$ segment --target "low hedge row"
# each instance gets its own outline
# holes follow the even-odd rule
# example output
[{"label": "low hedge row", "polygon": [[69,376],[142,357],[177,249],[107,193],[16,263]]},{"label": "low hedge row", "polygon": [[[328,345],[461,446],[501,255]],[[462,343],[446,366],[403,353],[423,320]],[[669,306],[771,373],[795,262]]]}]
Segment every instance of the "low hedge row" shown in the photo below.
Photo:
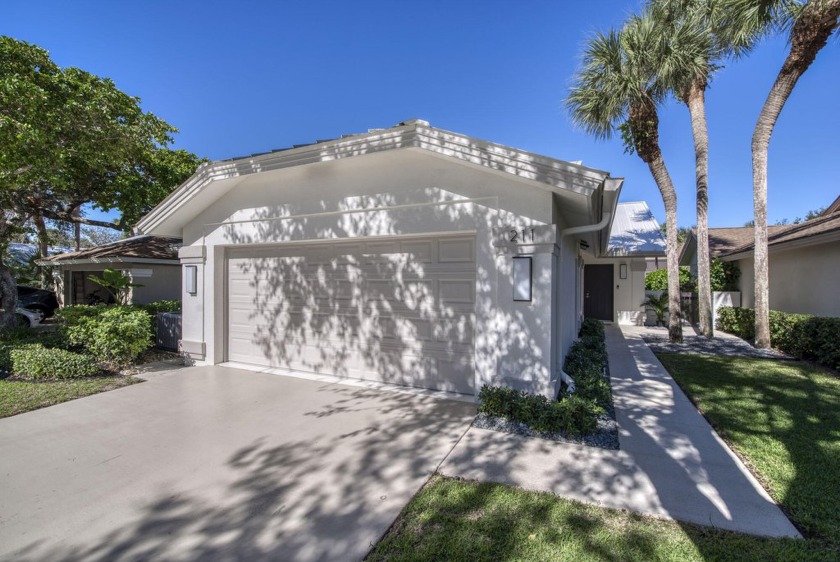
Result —
[{"label": "low hedge row", "polygon": [[97,375],[101,371],[95,360],[87,355],[56,348],[49,348],[39,344],[25,344],[9,348],[8,354],[11,372],[19,374],[24,378],[35,380],[76,378]]},{"label": "low hedge row", "polygon": [[579,334],[580,339],[574,343],[567,356],[564,371],[575,380],[576,393],[564,393],[559,400],[551,400],[541,395],[532,395],[525,392],[503,387],[485,386],[480,390],[478,411],[493,416],[503,417],[511,421],[523,423],[536,431],[576,435],[590,433],[596,429],[598,417],[611,402],[610,389],[602,371],[607,358],[603,323],[588,318],[583,324]]},{"label": "low hedge row", "polygon": [[[840,370],[840,318],[787,313],[770,310],[770,325],[771,345],[776,348],[795,357],[812,360],[831,368]],[[755,335],[755,313],[753,309],[724,307],[718,310],[716,328],[747,340],[753,340]]]}]

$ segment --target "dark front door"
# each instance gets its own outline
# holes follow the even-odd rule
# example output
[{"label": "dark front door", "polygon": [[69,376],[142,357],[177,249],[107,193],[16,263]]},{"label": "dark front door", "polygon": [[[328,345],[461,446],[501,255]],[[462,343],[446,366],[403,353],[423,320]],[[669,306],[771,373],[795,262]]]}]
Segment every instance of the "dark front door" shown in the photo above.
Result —
[{"label": "dark front door", "polygon": [[613,321],[613,264],[605,265],[585,265],[584,272],[584,317],[607,321]]}]

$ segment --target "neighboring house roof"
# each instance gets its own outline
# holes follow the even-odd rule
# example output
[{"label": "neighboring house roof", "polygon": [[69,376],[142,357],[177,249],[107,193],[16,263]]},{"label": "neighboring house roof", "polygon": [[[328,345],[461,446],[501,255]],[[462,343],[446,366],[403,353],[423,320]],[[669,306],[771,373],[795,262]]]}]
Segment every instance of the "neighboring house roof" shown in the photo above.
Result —
[{"label": "neighboring house roof", "polygon": [[618,203],[609,239],[607,255],[618,256],[645,256],[656,257],[665,255],[666,247],[666,242],[662,234],[660,225],[651,212],[645,201]]},{"label": "neighboring house roof", "polygon": [[[840,240],[840,209],[828,214],[823,214],[818,217],[802,223],[776,227],[768,233],[768,246],[771,250],[786,247],[796,247],[820,243],[835,240]],[[751,241],[722,254],[721,256],[730,259],[745,257],[752,254],[754,250],[754,242]]]},{"label": "neighboring house roof", "polygon": [[[412,119],[386,129],[374,129],[364,133],[237,158],[205,163],[188,179],[137,224],[137,230],[145,233],[176,236],[181,234],[183,227],[235,186],[245,186],[251,176],[303,165],[336,161],[395,150],[419,151],[495,174],[503,174],[515,181],[552,192],[564,201],[560,208],[572,215],[569,221],[571,227],[597,223],[615,207],[623,180],[619,178],[610,178],[607,172],[497,144],[433,127],[423,120]],[[608,223],[600,238],[601,252],[606,251]]]},{"label": "neighboring house roof", "polygon": [[181,244],[181,238],[172,237],[141,235],[86,249],[55,255],[38,262],[47,265],[62,265],[96,263],[179,263],[177,254]]},{"label": "neighboring house roof", "polygon": [[822,216],[828,216],[838,212],[840,212],[840,196],[838,196],[831,205],[830,204],[822,214]]},{"label": "neighboring house roof", "polygon": [[[735,249],[750,244],[754,241],[754,227],[750,226],[742,227],[712,228],[708,229],[709,245],[709,253],[711,258],[717,258],[729,253]],[[694,227],[678,253],[681,265],[689,265],[694,259],[697,244],[696,231]],[[768,234],[771,235],[789,227],[786,226],[772,225],[768,227]]]}]

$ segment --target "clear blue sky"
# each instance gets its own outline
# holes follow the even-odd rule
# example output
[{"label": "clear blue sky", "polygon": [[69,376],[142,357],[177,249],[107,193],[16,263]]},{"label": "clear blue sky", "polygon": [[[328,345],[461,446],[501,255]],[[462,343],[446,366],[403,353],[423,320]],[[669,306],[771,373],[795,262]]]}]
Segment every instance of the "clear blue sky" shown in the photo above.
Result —
[{"label": "clear blue sky", "polygon": [[[660,220],[665,218],[660,196],[645,165],[634,155],[624,155],[620,141],[599,142],[574,129],[562,105],[587,36],[619,24],[639,3],[625,0],[504,2],[492,1],[281,1],[167,1],[121,2],[5,0],[0,33],[43,46],[61,66],[75,66],[113,79],[121,90],[143,99],[143,107],[181,129],[175,145],[215,160],[389,126],[414,117],[430,120],[431,125],[566,160],[575,160],[626,178],[622,201],[647,200]],[[808,210],[830,204],[840,192],[836,169],[840,155],[840,111],[836,108],[840,83],[840,41],[834,39],[819,55],[785,107],[770,145],[769,222],[805,215]],[[750,139],[756,117],[787,51],[784,37],[767,41],[746,60],[731,63],[715,77],[708,95],[710,138],[710,226],[737,226],[752,218]],[[679,225],[695,224],[693,154],[687,110],[672,102],[661,113],[661,142],[679,195]]]}]

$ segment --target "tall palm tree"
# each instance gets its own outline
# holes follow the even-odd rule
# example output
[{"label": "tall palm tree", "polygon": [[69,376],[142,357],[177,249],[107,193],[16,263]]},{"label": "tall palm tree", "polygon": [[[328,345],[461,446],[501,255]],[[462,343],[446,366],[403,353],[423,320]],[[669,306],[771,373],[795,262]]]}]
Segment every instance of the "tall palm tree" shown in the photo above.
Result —
[{"label": "tall palm tree", "polygon": [[574,78],[574,83],[566,102],[574,123],[597,138],[604,139],[610,138],[618,132],[621,136],[627,149],[636,152],[647,165],[661,194],[666,212],[666,238],[669,304],[669,339],[673,342],[682,342],[679,278],[677,255],[677,196],[672,180],[665,164],[659,144],[657,106],[665,97],[667,90],[657,77],[656,71],[662,55],[662,42],[652,19],[647,15],[631,17],[619,33],[613,30],[605,34],[598,34],[588,41],[580,68]]},{"label": "tall palm tree", "polygon": [[754,259],[755,281],[755,347],[767,349],[770,345],[769,314],[769,273],[766,206],[767,202],[767,166],[769,143],[776,121],[799,79],[815,60],[817,54],[826,44],[829,38],[840,26],[840,0],[811,0],[805,3],[792,0],[725,0],[724,19],[730,22],[730,28],[734,33],[751,34],[789,29],[789,52],[766,99],[755,127],[752,139],[752,154],[755,236]]},{"label": "tall palm tree", "polygon": [[720,66],[722,57],[728,51],[714,31],[712,17],[717,5],[716,0],[652,0],[649,5],[649,13],[658,26],[667,54],[660,59],[661,65],[657,72],[660,78],[687,107],[690,115],[695,156],[698,276],[698,296],[700,332],[710,338],[713,334],[708,229],[708,136],[705,105],[705,95],[712,73]]}]

